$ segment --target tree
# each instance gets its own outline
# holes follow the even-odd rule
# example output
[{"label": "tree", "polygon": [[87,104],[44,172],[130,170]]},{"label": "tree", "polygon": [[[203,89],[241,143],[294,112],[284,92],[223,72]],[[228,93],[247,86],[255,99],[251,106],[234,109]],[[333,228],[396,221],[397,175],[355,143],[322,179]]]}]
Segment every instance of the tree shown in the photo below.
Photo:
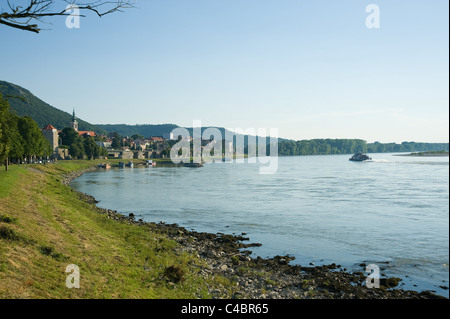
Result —
[{"label": "tree", "polygon": [[8,166],[11,158],[21,159],[24,153],[23,140],[18,130],[18,122],[20,118],[14,114],[9,111],[9,103],[0,96],[0,161],[5,163],[5,168],[7,172]]},{"label": "tree", "polygon": [[[7,115],[9,112],[9,105],[7,101],[3,99],[2,95],[0,93],[0,160],[6,159],[7,155],[8,155],[9,149],[6,138],[5,130],[7,121]],[[6,168],[7,170],[7,165]]]},{"label": "tree", "polygon": [[83,157],[85,154],[83,143],[80,141],[77,142],[72,144],[69,148],[69,153],[73,158],[78,159],[83,158]]},{"label": "tree", "polygon": [[60,136],[62,141],[61,140],[62,145],[65,145],[69,147],[80,140],[79,133],[74,129],[71,127],[67,127],[63,129],[59,135]]},{"label": "tree", "polygon": [[112,136],[113,140],[111,146],[112,148],[117,149],[115,148],[120,148],[122,145],[122,137],[116,132],[114,132]]},{"label": "tree", "polygon": [[146,138],[142,135],[140,134],[135,134],[131,136],[131,139],[134,140],[138,139],[143,140]]},{"label": "tree", "polygon": [[99,156],[99,148],[95,141],[93,137],[86,137],[83,142],[84,149],[87,157],[89,158],[87,159],[91,159]]},{"label": "tree", "polygon": [[30,159],[34,156],[47,156],[52,153],[52,149],[49,143],[42,133],[37,124],[32,118],[26,116],[24,117],[20,117],[14,114],[9,111],[9,103],[0,96],[0,127],[1,131],[0,140],[0,161],[4,161],[6,170],[8,170],[9,159],[12,157],[17,159],[21,159],[25,156]]},{"label": "tree", "polygon": [[19,118],[18,123],[18,131],[23,139],[24,152],[23,155],[27,158],[29,163],[33,156],[39,156],[37,157],[47,156],[51,154],[52,150],[49,142],[43,135],[37,124],[31,117],[26,116]]},{"label": "tree", "polygon": [[[0,24],[17,29],[38,33],[42,30],[37,23],[43,23],[43,19],[58,16],[69,16],[71,10],[67,10],[68,6],[75,5],[78,11],[76,12],[93,12],[100,17],[115,12],[134,7],[133,3],[129,1],[118,0],[114,1],[88,1],[66,0],[62,1],[52,0],[28,0],[26,5],[23,0],[8,0],[6,8],[0,9]],[[79,14],[79,17],[86,17],[82,14]]]},{"label": "tree", "polygon": [[6,159],[6,163],[10,162],[10,158],[11,159],[21,160],[25,151],[24,146],[24,141],[18,130],[18,125],[20,117],[12,113],[9,113],[8,122],[6,126],[7,130],[7,143],[9,146],[9,153]]}]

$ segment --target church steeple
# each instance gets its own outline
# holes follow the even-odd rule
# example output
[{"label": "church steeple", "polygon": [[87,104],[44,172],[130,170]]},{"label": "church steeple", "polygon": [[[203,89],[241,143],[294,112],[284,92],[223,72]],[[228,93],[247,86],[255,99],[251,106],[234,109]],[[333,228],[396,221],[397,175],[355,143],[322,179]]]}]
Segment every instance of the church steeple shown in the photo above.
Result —
[{"label": "church steeple", "polygon": [[78,122],[75,115],[75,110],[73,109],[72,121],[71,125],[72,123],[72,128],[76,131],[78,132]]}]

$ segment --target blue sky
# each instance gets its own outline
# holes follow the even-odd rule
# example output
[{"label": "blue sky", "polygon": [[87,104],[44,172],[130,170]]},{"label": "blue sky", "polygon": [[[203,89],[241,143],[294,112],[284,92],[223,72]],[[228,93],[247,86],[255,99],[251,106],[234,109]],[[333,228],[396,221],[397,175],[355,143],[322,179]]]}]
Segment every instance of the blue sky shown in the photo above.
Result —
[{"label": "blue sky", "polygon": [[[295,139],[326,138],[361,138],[368,141],[395,142],[410,141],[449,142],[449,33],[448,0],[406,1],[347,0],[343,1],[259,0],[138,0],[137,8],[99,18],[91,14],[81,20],[80,29],[66,29],[65,18],[47,19],[46,30],[36,34],[0,26],[1,60],[0,79],[23,86],[48,103],[70,113],[74,107],[79,117],[92,123],[160,124],[172,123],[191,127],[194,120],[200,120],[204,126],[213,125],[231,128],[278,128],[279,136]],[[366,6],[373,3],[380,7],[380,29],[366,28]]]}]

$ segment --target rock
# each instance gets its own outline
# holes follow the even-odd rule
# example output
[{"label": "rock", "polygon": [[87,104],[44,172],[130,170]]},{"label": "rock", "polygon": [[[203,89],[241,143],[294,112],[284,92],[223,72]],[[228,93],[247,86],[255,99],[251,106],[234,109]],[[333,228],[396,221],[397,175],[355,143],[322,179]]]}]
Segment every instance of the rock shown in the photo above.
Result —
[{"label": "rock", "polygon": [[204,252],[203,251],[202,255],[208,258],[214,258],[216,257],[216,253],[215,252],[211,250],[208,250]]},{"label": "rock", "polygon": [[220,266],[219,270],[220,269],[222,271],[226,271],[228,268],[228,266],[224,264],[225,265]]},{"label": "rock", "polygon": [[388,288],[392,288],[398,286],[399,284],[402,279],[392,277],[394,278],[384,278],[380,279],[380,286]]}]

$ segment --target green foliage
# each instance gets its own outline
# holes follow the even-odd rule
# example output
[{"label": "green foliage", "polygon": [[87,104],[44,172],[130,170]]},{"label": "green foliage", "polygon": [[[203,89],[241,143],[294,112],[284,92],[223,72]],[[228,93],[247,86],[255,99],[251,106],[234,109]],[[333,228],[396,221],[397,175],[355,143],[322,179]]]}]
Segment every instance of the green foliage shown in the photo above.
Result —
[{"label": "green foliage", "polygon": [[142,135],[138,134],[135,134],[131,136],[132,141],[133,140],[140,139],[144,139],[146,138]]},{"label": "green foliage", "polygon": [[69,148],[69,154],[75,159],[82,159],[85,155],[90,159],[94,158],[98,158],[100,156],[107,156],[107,151],[96,144],[96,138],[89,136],[80,136],[79,133],[70,127],[65,127],[60,134],[61,139],[64,146],[63,148]]},{"label": "green foliage", "polygon": [[9,158],[21,159],[24,157],[31,158],[32,156],[43,157],[51,155],[52,151],[50,144],[43,135],[36,122],[28,116],[20,117],[10,112],[9,103],[0,95],[0,162],[6,161],[7,163]]},{"label": "green foliage", "polygon": [[71,145],[75,143],[80,139],[79,135],[77,131],[71,127],[65,127],[59,134],[60,138],[61,136],[62,144],[70,147]]},{"label": "green foliage", "polygon": [[121,147],[121,141],[122,137],[120,136],[118,132],[114,132],[112,135],[113,140],[111,146],[111,147],[116,149]]},{"label": "green foliage", "polygon": [[30,158],[33,156],[39,156],[37,157],[47,156],[51,155],[52,151],[51,147],[47,139],[43,135],[40,129],[35,121],[30,117],[26,116],[18,119],[18,130],[23,139],[24,151],[23,155],[28,158]]},{"label": "green foliage", "polygon": [[448,143],[426,143],[404,142],[400,144],[392,143],[382,143],[378,142],[372,143],[367,143],[366,141],[358,139],[315,139],[311,140],[307,140],[293,141],[289,140],[279,141],[278,148],[279,155],[314,155],[337,154],[352,154],[357,152],[370,153],[399,152],[446,150],[450,149]]},{"label": "green foliage", "polygon": [[[0,81],[0,94],[3,94],[4,98],[9,101],[12,110],[19,116],[28,116],[34,119],[37,123],[39,127],[43,127],[49,123],[58,128],[62,128],[71,126],[72,115],[66,112],[60,110],[46,103],[35,96],[27,90],[17,85],[4,81]],[[95,131],[101,134],[106,134],[106,132],[91,124],[78,118],[79,130],[88,131]]]},{"label": "green foliage", "polygon": [[71,144],[69,147],[69,153],[72,157],[76,159],[80,159],[84,157],[85,155],[84,145],[83,144],[81,140],[80,140],[75,143]]},{"label": "green foliage", "polygon": [[357,139],[314,139],[312,140],[288,141],[283,141],[279,142],[279,155],[313,155],[336,154],[349,154],[357,152],[367,152],[367,145],[365,141]]},{"label": "green foliage", "polygon": [[184,280],[185,273],[184,269],[179,266],[175,265],[174,265],[167,267],[164,272],[164,277],[168,280],[172,282],[177,283]]},{"label": "green foliage", "polygon": [[21,237],[20,236],[15,230],[6,226],[0,226],[0,239],[13,240],[13,241],[20,240]]},{"label": "green foliage", "polygon": [[6,142],[10,147],[8,156],[12,158],[20,158],[24,155],[25,149],[24,140],[19,132],[18,127],[20,119],[16,114],[9,113],[7,122],[6,127],[7,135],[6,133],[7,138]]},{"label": "green foliage", "polygon": [[40,253],[44,255],[44,256],[48,256],[53,258],[59,261],[65,261],[69,258],[63,254],[56,251],[54,247],[48,246],[40,246],[38,249]]},{"label": "green foliage", "polygon": [[99,156],[99,147],[95,142],[94,138],[92,137],[87,137],[85,138],[84,139],[83,144],[86,156],[90,159],[95,158]]},{"label": "green foliage", "polygon": [[0,215],[0,222],[5,223],[15,223],[17,222],[17,218],[11,217],[12,216],[2,215],[4,214]]},{"label": "green foliage", "polygon": [[4,135],[3,131],[4,131],[5,122],[7,111],[9,107],[8,103],[2,97],[1,92],[0,94],[0,159],[5,156],[7,152],[6,148],[6,144],[4,140]]},{"label": "green foliage", "polygon": [[393,152],[411,152],[434,151],[449,150],[449,143],[429,143],[407,142],[402,142],[401,144],[391,143],[385,143],[376,142],[368,144],[368,152],[372,153]]}]

